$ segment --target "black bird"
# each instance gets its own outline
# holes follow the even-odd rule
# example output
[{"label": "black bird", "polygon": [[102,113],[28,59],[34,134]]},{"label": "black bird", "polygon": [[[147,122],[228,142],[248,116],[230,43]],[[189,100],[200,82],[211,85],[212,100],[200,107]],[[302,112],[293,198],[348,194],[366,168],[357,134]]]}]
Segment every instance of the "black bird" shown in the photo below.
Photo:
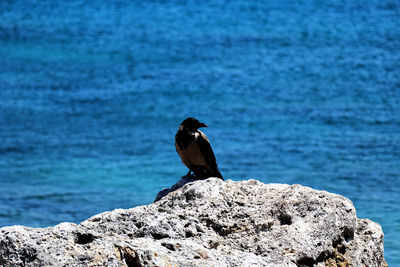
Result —
[{"label": "black bird", "polygon": [[186,176],[190,176],[191,171],[195,174],[197,178],[202,179],[210,177],[217,177],[223,179],[217,165],[215,156],[212,149],[209,141],[206,135],[198,129],[202,127],[208,127],[207,125],[194,118],[186,118],[180,125],[175,137],[175,147],[183,163],[190,169]]}]

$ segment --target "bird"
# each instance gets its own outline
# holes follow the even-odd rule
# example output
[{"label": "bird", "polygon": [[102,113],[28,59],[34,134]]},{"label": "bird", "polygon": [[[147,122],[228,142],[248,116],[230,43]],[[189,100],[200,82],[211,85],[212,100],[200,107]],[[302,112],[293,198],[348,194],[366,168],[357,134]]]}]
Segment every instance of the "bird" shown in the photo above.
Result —
[{"label": "bird", "polygon": [[209,141],[207,137],[199,128],[204,127],[208,127],[207,125],[192,117],[189,117],[182,121],[175,136],[175,148],[183,163],[189,168],[189,172],[183,177],[192,176],[191,171],[199,179],[203,179],[211,177],[216,177],[224,180],[217,166],[216,159]]}]

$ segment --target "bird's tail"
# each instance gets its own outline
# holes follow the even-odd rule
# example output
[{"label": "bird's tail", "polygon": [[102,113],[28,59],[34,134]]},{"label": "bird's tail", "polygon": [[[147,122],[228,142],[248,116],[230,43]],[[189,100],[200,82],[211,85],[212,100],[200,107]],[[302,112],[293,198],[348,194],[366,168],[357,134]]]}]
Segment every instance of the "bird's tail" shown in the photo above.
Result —
[{"label": "bird's tail", "polygon": [[223,180],[224,180],[223,176],[222,175],[218,169],[217,168],[215,175],[214,176]]},{"label": "bird's tail", "polygon": [[216,177],[221,179],[224,180],[224,179],[218,168],[219,167],[212,169],[200,167],[198,168],[192,168],[192,170],[198,179],[205,179],[211,177]]}]

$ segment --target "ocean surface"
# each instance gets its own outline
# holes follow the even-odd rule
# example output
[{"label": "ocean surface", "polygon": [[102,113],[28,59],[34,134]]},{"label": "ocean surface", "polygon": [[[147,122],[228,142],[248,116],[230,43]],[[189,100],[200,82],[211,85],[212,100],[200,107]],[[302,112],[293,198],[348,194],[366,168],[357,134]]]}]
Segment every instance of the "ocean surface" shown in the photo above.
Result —
[{"label": "ocean surface", "polygon": [[221,171],[225,178],[235,180],[258,179],[266,183],[301,184],[343,195],[352,200],[360,218],[368,218],[382,225],[385,236],[385,256],[390,266],[400,266],[400,4],[399,0],[351,1],[265,1],[243,0],[221,1],[61,1],[1,0],[0,5],[0,226],[19,224],[34,227],[48,227],[64,221],[79,222],[97,213],[118,208],[127,208],[151,203],[159,190],[171,185],[187,172],[175,151],[174,136],[181,121],[191,115],[210,125],[204,131],[210,139]]}]

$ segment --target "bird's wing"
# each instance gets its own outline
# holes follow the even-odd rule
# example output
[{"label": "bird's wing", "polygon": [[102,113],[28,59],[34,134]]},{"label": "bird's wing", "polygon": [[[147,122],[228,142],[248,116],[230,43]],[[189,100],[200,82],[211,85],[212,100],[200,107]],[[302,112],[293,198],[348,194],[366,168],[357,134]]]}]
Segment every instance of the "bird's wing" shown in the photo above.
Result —
[{"label": "bird's wing", "polygon": [[200,131],[199,130],[200,135],[198,135],[197,140],[196,139],[199,148],[200,148],[202,154],[208,166],[213,173],[220,176],[220,173],[218,169],[215,156],[212,149],[209,141],[206,135]]}]

